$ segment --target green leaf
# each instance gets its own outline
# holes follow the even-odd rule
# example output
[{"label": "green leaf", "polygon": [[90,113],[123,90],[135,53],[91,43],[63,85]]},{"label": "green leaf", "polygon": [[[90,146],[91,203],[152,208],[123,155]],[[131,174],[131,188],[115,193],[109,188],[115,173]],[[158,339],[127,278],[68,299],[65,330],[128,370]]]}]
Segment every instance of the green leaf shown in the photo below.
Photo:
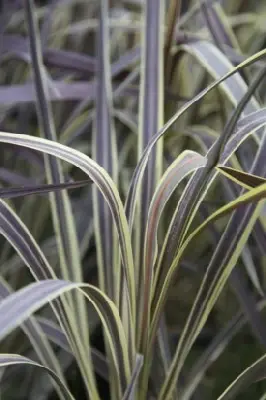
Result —
[{"label": "green leaf", "polygon": [[266,354],[258,360],[253,364],[242,372],[236,379],[225,391],[217,400],[229,400],[234,398],[243,391],[247,388],[253,383],[260,380],[266,379]]},{"label": "green leaf", "polygon": [[234,182],[240,185],[244,188],[248,189],[257,187],[262,184],[266,183],[266,179],[265,178],[241,171],[230,167],[217,165],[219,166],[215,167],[225,176]]}]

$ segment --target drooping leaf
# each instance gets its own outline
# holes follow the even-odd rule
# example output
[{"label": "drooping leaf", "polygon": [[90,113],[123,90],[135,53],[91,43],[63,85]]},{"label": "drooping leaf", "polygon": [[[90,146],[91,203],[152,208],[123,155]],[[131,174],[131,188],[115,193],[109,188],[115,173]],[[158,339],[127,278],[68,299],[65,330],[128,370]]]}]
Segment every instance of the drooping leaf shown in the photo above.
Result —
[{"label": "drooping leaf", "polygon": [[123,328],[118,311],[113,302],[102,292],[94,286],[87,284],[72,283],[61,280],[52,280],[49,279],[37,282],[29,285],[13,293],[0,302],[0,341],[4,338],[31,315],[48,302],[52,301],[67,291],[75,289],[80,291],[88,301],[90,301],[96,310],[103,324],[108,340],[112,357],[112,367],[116,369],[116,378],[121,385],[121,391],[126,389],[129,378],[130,370],[127,345]]},{"label": "drooping leaf", "polygon": [[[49,368],[55,372],[62,383],[66,386],[65,379],[59,363],[55,354],[46,337],[45,332],[42,331],[42,329],[34,317],[30,317],[21,327],[29,338],[30,342],[34,349],[40,361],[45,367]],[[12,291],[8,284],[0,277],[0,301],[3,299],[8,297],[12,292]],[[56,389],[61,399],[64,400],[64,396],[61,388],[56,385]]]},{"label": "drooping leaf", "polygon": [[56,373],[52,370],[44,366],[33,361],[26,357],[21,356],[16,354],[0,354],[0,367],[7,367],[9,366],[22,364],[39,368],[43,369],[48,372],[49,375],[53,378],[60,388],[65,397],[66,400],[74,400],[74,398],[67,388],[63,383]]},{"label": "drooping leaf", "polygon": [[119,238],[119,242],[125,276],[127,280],[128,290],[128,296],[133,318],[134,320],[135,304],[135,286],[133,260],[131,245],[130,240],[129,228],[127,223],[123,204],[119,196],[117,189],[109,175],[100,166],[87,156],[76,150],[48,140],[24,135],[15,135],[8,133],[0,132],[0,142],[10,143],[34,149],[52,155],[69,162],[83,170],[96,185],[102,193],[110,207],[116,226]]}]

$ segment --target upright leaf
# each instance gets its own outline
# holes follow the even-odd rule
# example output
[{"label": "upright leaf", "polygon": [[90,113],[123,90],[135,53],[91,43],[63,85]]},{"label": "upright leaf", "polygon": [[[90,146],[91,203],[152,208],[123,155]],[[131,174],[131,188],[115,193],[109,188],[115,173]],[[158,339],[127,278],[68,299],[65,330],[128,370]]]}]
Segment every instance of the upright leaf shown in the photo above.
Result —
[{"label": "upright leaf", "polygon": [[[145,5],[144,10],[144,26],[142,34],[142,50],[140,87],[139,108],[139,123],[138,146],[139,159],[151,139],[162,125],[163,119],[163,38],[164,14],[164,0],[148,0]],[[162,142],[151,153],[151,157],[143,177],[143,184],[141,187],[138,206],[138,211],[133,233],[134,241],[134,257],[136,269],[135,273],[136,277],[138,306],[138,321],[136,327],[138,334],[137,340],[141,353],[146,345],[147,335],[147,331],[141,333],[138,328],[139,323],[143,323],[144,318],[149,325],[149,315],[145,306],[146,300],[142,297],[146,295],[143,284],[146,275],[143,250],[143,244],[146,224],[150,202],[158,179],[162,173]]]},{"label": "upright leaf", "polygon": [[[114,129],[112,95],[112,86],[110,68],[109,32],[108,25],[109,18],[108,11],[108,1],[101,0],[99,9],[100,13],[97,36],[97,52],[98,50],[97,61],[96,90],[96,108],[93,141],[93,159],[107,171],[116,184],[118,171],[117,164],[117,154],[116,137]],[[111,213],[101,193],[95,188],[93,198],[95,232],[97,244],[97,253],[98,271],[100,282],[100,287],[119,305],[119,290],[120,270],[116,252],[117,243],[114,236],[112,218]]]},{"label": "upright leaf", "polygon": [[[61,191],[50,194],[53,222],[58,242],[61,272],[63,278],[76,282],[82,282],[83,276],[75,224],[70,202],[66,191]],[[41,45],[34,7],[34,0],[25,0],[25,9],[27,20],[29,35],[30,49],[34,79],[38,119],[42,136],[48,139],[57,142],[56,132],[50,103],[48,99],[48,82],[43,63]],[[89,337],[87,313],[84,300],[79,294],[75,294],[72,300],[72,305],[75,311],[74,318],[76,319],[76,323],[80,328],[86,348],[89,348]],[[58,184],[63,181],[62,169],[59,161],[46,155],[45,158],[45,166],[48,183],[54,184]],[[95,379],[92,373],[90,379],[90,383],[95,393],[97,392]]]}]

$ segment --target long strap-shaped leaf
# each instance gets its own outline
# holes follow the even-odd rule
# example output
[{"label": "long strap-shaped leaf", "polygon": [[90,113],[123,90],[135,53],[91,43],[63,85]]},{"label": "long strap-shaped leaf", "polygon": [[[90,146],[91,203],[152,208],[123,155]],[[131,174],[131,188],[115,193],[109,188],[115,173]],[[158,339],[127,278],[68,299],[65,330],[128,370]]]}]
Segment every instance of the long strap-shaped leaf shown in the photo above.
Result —
[{"label": "long strap-shaped leaf", "polygon": [[[184,151],[170,166],[166,171],[159,182],[151,203],[148,216],[144,246],[144,257],[145,272],[143,288],[143,315],[150,315],[151,310],[152,290],[155,285],[154,282],[154,263],[157,253],[157,234],[160,218],[170,197],[181,181],[192,172],[201,167],[204,167],[206,163],[206,158],[195,152],[191,151]],[[139,329],[142,334],[148,336],[150,327],[148,318],[143,318],[142,324]],[[145,363],[143,370],[144,378],[147,379],[150,367],[149,363]]]},{"label": "long strap-shaped leaf", "polygon": [[92,285],[86,284],[73,283],[61,280],[50,280],[46,280],[37,282],[29,285],[8,296],[8,297],[1,301],[0,306],[0,341],[22,323],[32,314],[48,302],[50,302],[66,292],[75,289],[84,295],[86,299],[92,303],[100,318],[106,333],[112,357],[112,367],[116,369],[116,378],[121,384],[121,391],[125,390],[130,377],[130,370],[127,345],[123,328],[117,308],[111,300],[101,291]]},{"label": "long strap-shaped leaf", "polygon": [[[78,246],[76,238],[73,217],[69,200],[65,192],[60,192],[51,197],[52,210],[55,228],[58,233],[62,273],[67,278],[81,280],[82,275],[78,251]],[[50,140],[57,141],[53,117],[50,104],[48,100],[47,91],[47,79],[44,73],[44,69],[42,59],[42,54],[38,29],[34,13],[34,7],[33,0],[25,0],[25,8],[27,19],[29,32],[30,46],[33,68],[35,83],[37,106],[38,115],[42,136]],[[57,184],[63,181],[62,170],[59,161],[53,158],[45,156],[47,177],[50,182],[48,183]]]},{"label": "long strap-shaped leaf", "polygon": [[[99,19],[97,47],[98,52],[97,61],[96,102],[95,123],[93,139],[93,159],[107,171],[116,184],[118,171],[117,164],[117,156],[116,141],[114,129],[114,122],[112,116],[112,92],[110,67],[109,38],[108,21],[109,17],[108,12],[108,3],[104,0],[100,0],[100,17]],[[120,272],[115,249],[117,245],[113,232],[112,216],[108,207],[101,193],[100,194],[97,188],[94,192],[94,198],[93,202],[94,208],[94,212],[95,232],[97,244],[97,253],[98,271],[101,289],[112,299],[118,304],[120,294],[117,288],[119,288]]]},{"label": "long strap-shaped leaf", "polygon": [[[188,175],[199,168],[206,166],[206,158],[195,152],[191,151],[185,151],[168,167],[158,184],[152,199],[149,211],[144,246],[144,262],[145,266],[144,287],[143,295],[144,297],[144,306],[143,304],[144,316],[150,313],[151,290],[154,285],[153,269],[155,260],[157,255],[157,234],[160,218],[170,197],[183,179]],[[140,329],[143,333],[148,330],[148,319],[144,319]]]},{"label": "long strap-shaped leaf", "polygon": [[76,150],[45,139],[37,138],[26,135],[15,135],[8,133],[0,132],[0,142],[10,143],[34,149],[57,157],[71,163],[84,171],[92,180],[97,186],[105,198],[111,210],[118,233],[120,249],[121,253],[124,272],[127,282],[127,287],[133,321],[134,320],[135,310],[135,290],[134,277],[133,258],[130,240],[129,228],[127,223],[123,205],[118,193],[117,189],[109,175],[95,162],[87,156]]},{"label": "long strap-shaped leaf", "polygon": [[35,194],[44,194],[52,192],[59,191],[65,189],[73,189],[82,187],[86,185],[92,181],[89,180],[80,181],[58,184],[55,185],[51,184],[47,184],[39,185],[39,184],[28,186],[13,187],[2,189],[0,189],[0,198],[3,199],[8,198],[8,199],[17,197],[30,195]]},{"label": "long strap-shaped leaf", "polygon": [[39,368],[43,369],[48,372],[49,375],[54,379],[56,383],[60,388],[65,397],[66,400],[75,400],[74,398],[67,388],[63,383],[56,373],[52,370],[26,357],[21,356],[16,354],[0,354],[0,367],[7,367],[9,366],[22,364]]},{"label": "long strap-shaped leaf", "polygon": [[[70,202],[66,191],[50,193],[51,206],[53,222],[58,242],[60,265],[62,278],[78,282],[83,281],[83,275],[75,224]],[[30,49],[34,78],[38,119],[42,136],[53,141],[57,140],[51,105],[48,100],[48,85],[47,76],[44,72],[44,67],[42,57],[42,53],[40,37],[36,19],[33,0],[24,0],[29,34]],[[83,338],[84,349],[89,348],[89,335],[87,311],[85,307],[84,298],[77,293],[71,293],[73,310],[75,310],[73,316]],[[57,184],[63,181],[62,169],[59,160],[46,155],[45,156],[45,167],[48,183]],[[94,375],[89,368],[88,373],[88,384],[98,400],[96,383]],[[90,354],[87,358],[90,359]]]},{"label": "long strap-shaped leaf", "polygon": [[[27,147],[53,155],[71,163],[82,169],[95,183],[102,193],[109,205],[115,222],[118,233],[124,271],[128,286],[128,296],[133,316],[135,311],[134,305],[135,303],[135,288],[134,279],[133,260],[131,248],[129,230],[125,215],[124,208],[119,196],[118,192],[113,182],[107,173],[96,163],[88,157],[76,150],[67,147],[57,143],[46,140],[25,135],[16,135],[0,132],[0,141],[11,143]],[[134,343],[129,342],[129,346],[131,346],[130,354],[134,354]]]},{"label": "long strap-shaped leaf", "polygon": [[230,167],[224,166],[219,166],[218,164],[217,168],[222,174],[234,182],[242,186],[243,188],[248,189],[256,187],[266,182],[266,179],[262,177],[252,174],[247,173],[243,171],[235,169]]},{"label": "long strap-shaped leaf", "polygon": [[[109,16],[109,8],[107,0],[100,0],[99,11],[99,22],[97,36],[97,64],[96,87],[96,105],[95,120],[92,145],[93,149],[93,159],[109,173],[116,185],[118,181],[117,145],[113,115],[111,75],[109,39],[109,30],[108,26]],[[135,344],[134,334],[134,326],[130,318],[131,312],[126,290],[119,290],[126,287],[126,278],[124,272],[121,273],[121,263],[119,259],[117,237],[111,211],[102,194],[95,185],[93,192],[94,223],[96,243],[98,271],[100,287],[115,303],[120,308],[123,322],[128,336],[128,341],[132,344],[129,349],[133,349]],[[115,399],[119,397],[119,387],[113,374],[113,370],[110,367],[109,371],[110,377],[109,381],[110,385],[111,398]],[[106,352],[108,357],[109,351],[107,341],[106,346]],[[122,313],[123,308],[126,308],[126,314]],[[135,356],[131,353],[132,363]]]},{"label": "long strap-shaped leaf", "polygon": [[[4,201],[0,200],[0,232],[9,242],[14,248],[24,262],[28,267],[33,276],[36,280],[51,279],[57,279],[56,275],[36,242],[27,228],[15,213]],[[53,309],[55,314],[66,333],[69,343],[78,363],[85,381],[89,378],[88,373],[92,373],[88,371],[87,353],[89,353],[89,348],[84,352],[80,335],[74,320],[73,322],[72,313],[67,300],[63,298],[55,303]],[[89,388],[90,394],[94,394]]]},{"label": "long strap-shaped leaf", "polygon": [[[164,80],[163,71],[163,38],[164,14],[165,0],[147,0],[144,9],[144,25],[142,33],[142,52],[139,102],[139,122],[138,145],[138,158],[140,159],[144,150],[151,139],[162,125],[163,121],[163,84]],[[144,251],[143,242],[145,238],[145,229],[150,202],[158,180],[162,174],[163,150],[163,144],[160,143],[152,150],[150,159],[143,177],[143,183],[140,189],[138,206],[134,227],[133,240],[135,267],[135,272],[137,288],[137,315],[138,319],[136,324],[137,342],[138,350],[142,353],[147,343],[147,332],[139,330],[139,324],[149,323],[149,314],[145,305],[146,301],[143,298],[145,289],[144,284],[146,274],[144,258]]]}]

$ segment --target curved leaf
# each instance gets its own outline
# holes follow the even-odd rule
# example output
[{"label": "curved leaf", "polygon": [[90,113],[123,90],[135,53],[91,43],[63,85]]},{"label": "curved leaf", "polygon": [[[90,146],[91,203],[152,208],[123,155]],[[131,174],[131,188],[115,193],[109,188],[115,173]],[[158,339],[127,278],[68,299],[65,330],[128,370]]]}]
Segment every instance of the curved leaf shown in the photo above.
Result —
[{"label": "curved leaf", "polygon": [[0,306],[0,341],[13,330],[26,320],[31,315],[41,307],[57,298],[59,296],[71,290],[76,289],[85,296],[88,301],[90,301],[96,310],[103,324],[110,348],[113,366],[116,371],[116,377],[121,384],[121,389],[125,391],[130,374],[130,369],[128,355],[128,351],[124,332],[118,311],[113,302],[102,292],[94,286],[87,284],[72,283],[61,280],[46,280],[37,282],[29,285],[8,296],[8,297],[1,301]]},{"label": "curved leaf", "polygon": [[[22,329],[28,337],[40,361],[44,366],[53,370],[57,375],[65,386],[66,384],[65,379],[59,363],[54,352],[47,339],[45,333],[34,317],[30,317],[21,327]],[[8,285],[1,277],[0,279],[0,303],[3,298],[7,298],[12,292],[11,288]],[[61,399],[64,400],[63,392],[62,394],[60,387],[56,386],[56,389]]]},{"label": "curved leaf", "polygon": [[51,377],[53,378],[60,388],[65,397],[66,400],[75,400],[74,398],[67,388],[62,382],[56,373],[50,369],[27,358],[16,354],[0,354],[0,367],[6,367],[14,365],[23,364],[36,367],[41,368],[48,372]]},{"label": "curved leaf", "polygon": [[140,280],[141,290],[143,297],[142,324],[139,331],[143,334],[147,334],[150,321],[150,312],[151,290],[155,284],[153,280],[153,271],[154,261],[157,255],[157,232],[160,218],[167,202],[178,185],[185,177],[197,169],[206,165],[206,158],[195,152],[191,151],[184,151],[168,168],[159,182],[151,203],[149,210],[144,246],[144,264],[145,268]]},{"label": "curved leaf", "polygon": [[87,156],[80,152],[72,148],[48,140],[25,135],[15,135],[10,133],[0,132],[0,142],[8,143],[26,147],[40,151],[54,156],[71,163],[84,171],[92,180],[102,193],[106,200],[110,208],[117,228],[123,265],[128,287],[128,292],[133,319],[134,321],[135,309],[135,290],[134,275],[133,258],[130,240],[130,235],[123,205],[116,187],[110,177],[103,168]]},{"label": "curved leaf", "polygon": [[229,387],[225,391],[217,400],[229,400],[233,398],[244,390],[253,383],[259,380],[266,379],[266,355],[262,357],[249,367],[243,371]]}]

